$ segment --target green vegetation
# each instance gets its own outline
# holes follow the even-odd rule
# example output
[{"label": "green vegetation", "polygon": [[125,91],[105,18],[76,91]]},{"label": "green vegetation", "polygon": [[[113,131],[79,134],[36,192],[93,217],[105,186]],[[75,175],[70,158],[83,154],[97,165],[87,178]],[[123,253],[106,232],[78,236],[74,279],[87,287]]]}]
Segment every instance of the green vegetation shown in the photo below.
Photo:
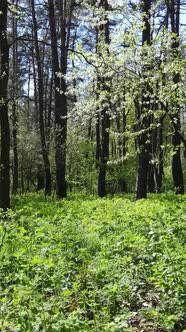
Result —
[{"label": "green vegetation", "polygon": [[169,195],[151,195],[150,199],[134,202],[126,196],[102,199],[94,197],[74,196],[67,200],[57,201],[47,198],[46,202],[41,194],[30,194],[16,197],[16,209],[7,214],[1,213],[0,239],[0,331],[42,332],[81,332],[93,331],[97,332],[142,331],[147,332],[174,331],[183,332],[186,328],[186,253],[185,249],[186,237],[186,197]]}]

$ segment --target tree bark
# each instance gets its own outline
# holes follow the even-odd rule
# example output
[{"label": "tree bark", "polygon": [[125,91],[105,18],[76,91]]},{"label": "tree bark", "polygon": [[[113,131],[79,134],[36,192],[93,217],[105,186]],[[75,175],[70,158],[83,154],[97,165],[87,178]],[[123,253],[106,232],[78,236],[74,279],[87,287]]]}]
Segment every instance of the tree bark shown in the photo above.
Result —
[{"label": "tree bark", "polygon": [[[13,157],[13,177],[12,190],[12,194],[16,195],[18,191],[18,156],[17,135],[17,117],[16,96],[17,92],[16,94],[17,88],[16,90],[17,78],[17,43],[16,41],[13,45],[13,62],[12,67],[13,71],[12,76],[12,90],[13,88],[12,95],[13,104],[12,107],[12,137]],[[14,39],[16,38],[17,34],[17,19],[15,15],[13,16],[12,27]],[[15,2],[16,9],[17,7],[17,0]]]},{"label": "tree bark", "polygon": [[[62,1],[59,5],[60,10],[61,22],[60,29],[61,39],[60,56],[59,56],[57,47],[58,43],[57,33],[56,26],[56,20],[54,8],[54,4],[53,0],[48,0],[48,7],[50,30],[51,38],[52,60],[54,80],[55,94],[55,152],[56,174],[56,193],[58,198],[65,198],[67,194],[66,181],[66,150],[67,128],[67,107],[66,86],[66,82],[65,77],[67,69],[67,53],[70,29],[66,20],[66,2]],[[66,33],[66,28],[68,29],[68,33]],[[69,17],[71,14],[69,12]]]},{"label": "tree bark", "polygon": [[104,197],[106,194],[106,175],[107,163],[109,156],[109,135],[110,121],[110,117],[107,109],[104,109],[101,113],[101,137],[101,144],[100,163],[99,173],[98,182],[98,194],[100,197]]},{"label": "tree bark", "polygon": [[12,110],[12,135],[13,153],[13,179],[12,190],[12,194],[16,195],[18,191],[18,154],[17,137],[17,116],[16,105],[15,101],[13,101]]},{"label": "tree bark", "polygon": [[51,180],[50,163],[49,158],[46,141],[45,135],[44,116],[44,105],[43,94],[44,90],[43,73],[42,69],[40,51],[38,41],[38,26],[35,13],[35,0],[31,0],[32,10],[33,30],[34,34],[34,38],[36,57],[37,68],[38,82],[38,89],[39,119],[40,137],[41,141],[42,153],[44,163],[45,175],[45,195],[50,195],[51,193]]},{"label": "tree bark", "polygon": [[[138,164],[137,169],[136,186],[136,190],[135,199],[147,198],[147,181],[148,173],[149,159],[150,161],[149,154],[150,150],[149,137],[148,131],[150,123],[149,118],[149,113],[148,115],[150,99],[149,97],[150,93],[148,83],[144,83],[142,90],[142,105],[140,110],[139,115],[138,121],[140,121],[140,126],[139,130],[143,132],[138,136]],[[142,45],[151,45],[151,35],[150,18],[151,0],[143,0],[143,14],[144,28],[142,34]],[[145,72],[149,70],[148,65],[144,65],[142,69],[142,75],[145,76]],[[146,58],[148,54],[143,54],[144,58]]]},{"label": "tree bark", "polygon": [[[110,112],[109,107],[102,106],[104,107],[101,111],[100,116],[101,128],[100,151],[100,163],[98,179],[98,195],[103,198],[106,194],[106,178],[107,162],[109,158],[109,140],[110,118]],[[106,22],[100,26],[100,41],[103,37],[104,38],[104,42],[107,47],[110,43],[109,32],[109,21],[107,16],[106,13],[104,18]],[[103,91],[105,91],[107,102],[108,105],[110,96],[109,98],[110,89],[108,85],[108,78],[104,77],[100,77],[102,78],[98,78],[98,80],[101,80],[98,85]],[[100,7],[104,9],[106,11],[108,11],[109,6],[108,5],[108,1],[106,0],[102,0],[100,3]],[[107,52],[109,52],[108,50],[107,48]],[[98,139],[98,134],[97,137]]]},{"label": "tree bark", "polygon": [[[172,140],[174,155],[173,153],[172,164],[172,173],[175,190],[176,195],[177,194],[184,194],[184,187],[183,174],[181,160],[181,147],[180,149],[181,141],[180,135],[179,133],[181,129],[180,116],[180,109],[179,104],[175,101],[174,105],[173,106],[175,110],[174,117],[174,130]],[[179,54],[178,47],[179,49],[179,39],[178,41],[179,36],[180,14],[180,0],[174,1],[176,0],[170,0],[170,5],[169,9],[170,11],[171,25],[171,29],[174,34],[173,38],[172,47],[173,57],[177,57]],[[179,84],[180,78],[179,73],[175,73],[173,80],[174,84]],[[176,96],[178,99],[178,93],[180,92],[176,91]]]},{"label": "tree bark", "polygon": [[9,48],[7,38],[7,18],[8,4],[7,0],[2,0],[4,1],[0,1],[0,14],[1,12],[0,19],[0,115],[1,137],[1,152],[0,159],[1,163],[0,174],[0,208],[6,209],[10,207],[10,132],[9,128],[8,107],[8,102],[7,97],[8,91],[7,86],[8,88],[9,66]]},{"label": "tree bark", "polygon": [[178,194],[184,194],[184,190],[183,175],[181,161],[181,154],[180,147],[181,141],[180,136],[178,131],[176,130],[173,134],[172,142],[174,150],[174,154],[172,160],[172,172],[174,183],[175,189],[175,193]]},{"label": "tree bark", "polygon": [[38,167],[37,174],[37,191],[43,190],[45,187],[45,179],[44,174],[43,165],[39,165]]}]

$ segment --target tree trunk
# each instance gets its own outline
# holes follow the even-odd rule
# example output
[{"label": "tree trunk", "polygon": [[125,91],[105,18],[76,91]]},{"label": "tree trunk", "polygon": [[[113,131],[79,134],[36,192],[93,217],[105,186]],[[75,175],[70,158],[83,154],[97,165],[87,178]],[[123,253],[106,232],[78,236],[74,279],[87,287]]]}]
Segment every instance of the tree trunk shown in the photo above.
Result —
[{"label": "tree trunk", "polygon": [[176,115],[174,114],[175,119],[177,119],[177,122],[173,124],[173,134],[172,139],[173,151],[174,153],[172,159],[172,173],[175,190],[175,193],[178,194],[184,194],[184,184],[182,167],[181,160],[181,146],[180,148],[181,142],[182,142],[180,133],[181,129],[180,116],[180,112],[178,111]]},{"label": "tree trunk", "polygon": [[106,173],[107,163],[109,156],[109,139],[110,117],[108,113],[107,109],[101,112],[101,137],[102,135],[101,143],[101,147],[100,164],[98,182],[98,194],[100,197],[104,197],[106,194]]},{"label": "tree trunk", "polygon": [[67,49],[66,38],[69,38],[69,34],[68,37],[65,30],[66,26],[65,15],[66,15],[65,10],[66,3],[60,3],[61,19],[60,31],[61,35],[61,49],[60,47],[61,55],[60,53],[61,59],[59,66],[59,58],[57,44],[58,46],[58,41],[57,37],[55,15],[54,8],[54,4],[53,0],[48,0],[48,8],[50,29],[51,39],[52,57],[53,73],[54,77],[55,97],[55,152],[56,174],[56,192],[58,198],[65,198],[67,193],[66,192],[66,149],[67,127],[67,108],[66,85],[66,81],[64,75],[66,74],[67,66]]},{"label": "tree trunk", "polygon": [[9,50],[7,38],[7,16],[8,4],[7,0],[2,0],[4,1],[0,1],[0,52],[0,102],[0,115],[1,137],[1,152],[0,159],[1,163],[0,176],[0,208],[6,209],[10,207],[10,133],[9,129],[8,108],[7,93],[9,70]]},{"label": "tree trunk", "polygon": [[[106,176],[107,162],[109,158],[109,140],[110,118],[110,111],[108,107],[103,106],[103,108],[100,115],[101,127],[100,153],[100,163],[98,179],[98,195],[103,198],[106,194]],[[105,13],[104,18],[106,22],[100,26],[100,41],[102,37],[103,39],[104,37],[104,43],[105,43],[107,47],[110,43],[109,32],[109,23],[107,15]],[[109,93],[108,78],[102,77],[104,78],[98,78],[98,80],[101,80],[98,84],[103,91],[105,91],[108,105],[109,103],[109,99],[108,95]],[[108,1],[106,0],[102,0],[100,3],[100,7],[104,9],[106,11],[108,11],[109,6],[108,5]],[[107,52],[109,52],[108,48],[107,48]]]},{"label": "tree trunk", "polygon": [[154,193],[155,191],[155,165],[151,163],[149,163],[148,170],[148,192],[150,193]]},{"label": "tree trunk", "polygon": [[18,155],[17,138],[17,118],[16,105],[15,101],[13,101],[12,110],[12,127],[13,127],[12,131],[12,135],[13,153],[13,177],[12,192],[15,196],[17,194],[18,190]]},{"label": "tree trunk", "polygon": [[96,127],[96,160],[98,161],[100,160],[101,152],[100,134],[100,115],[98,112],[97,116]]},{"label": "tree trunk", "polygon": [[44,118],[44,109],[43,90],[44,92],[43,74],[42,69],[40,52],[38,42],[38,26],[35,13],[35,0],[31,0],[32,8],[33,29],[34,33],[34,39],[35,45],[36,57],[38,80],[38,92],[39,114],[39,123],[40,133],[42,152],[43,159],[44,163],[45,175],[45,195],[50,195],[51,193],[51,179],[50,164],[48,152],[47,148],[45,135]]},{"label": "tree trunk", "polygon": [[[181,129],[180,116],[180,108],[176,101],[173,106],[175,110],[174,115],[174,131],[172,139],[173,148],[174,154],[172,160],[172,174],[174,183],[175,191],[176,194],[184,194],[184,185],[182,168],[181,161],[181,149],[180,147],[181,143],[181,139],[179,133]],[[173,56],[176,57],[179,55],[179,42],[178,38],[179,36],[180,14],[180,0],[174,1],[176,0],[170,0],[170,7],[171,29],[174,34],[173,38],[172,47]],[[180,78],[179,73],[175,73],[173,80],[174,84],[179,84]],[[179,94],[178,90],[175,94]],[[178,97],[180,96],[175,96]]]},{"label": "tree trunk", "polygon": [[[148,110],[149,112],[150,100],[150,91],[148,83],[144,83],[142,90],[142,103],[141,110],[139,110],[139,116],[138,121],[140,121],[140,126],[139,130],[143,132],[139,135],[138,142],[138,162],[136,182],[136,190],[135,199],[147,198],[147,181],[148,173],[149,159],[150,161],[149,154],[150,150],[149,137],[147,130],[149,129],[149,123],[150,125]],[[151,43],[151,32],[150,21],[149,23],[150,18],[151,0],[143,0],[143,13],[144,29],[142,33],[142,45],[144,46],[145,44],[150,45]],[[148,65],[144,65],[142,69],[142,75],[145,76],[145,72],[149,70]],[[144,60],[147,56],[147,54],[144,54]]]},{"label": "tree trunk", "polygon": [[[13,45],[13,63],[12,67],[13,71],[12,76],[12,90],[13,88],[12,95],[13,102],[12,109],[12,137],[13,157],[13,179],[12,190],[12,194],[16,195],[18,191],[18,157],[17,136],[17,115],[16,102],[16,98],[17,70],[17,43],[16,41]],[[14,39],[17,35],[17,19],[15,15],[13,17],[12,27]],[[17,0],[15,1],[15,5],[17,9]]]},{"label": "tree trunk", "polygon": [[176,130],[173,134],[172,142],[174,151],[174,154],[172,160],[172,174],[174,182],[175,192],[177,194],[184,194],[184,188],[183,175],[181,161],[181,155],[180,147],[181,141],[180,136],[178,130]]},{"label": "tree trunk", "polygon": [[138,199],[147,198],[147,177],[148,171],[149,155],[148,151],[142,150],[144,151],[140,153],[138,157],[138,161],[137,176],[136,191],[136,195],[135,199],[137,200]]},{"label": "tree trunk", "polygon": [[37,191],[43,190],[45,187],[45,179],[44,174],[43,165],[39,165],[38,167],[37,174]]}]

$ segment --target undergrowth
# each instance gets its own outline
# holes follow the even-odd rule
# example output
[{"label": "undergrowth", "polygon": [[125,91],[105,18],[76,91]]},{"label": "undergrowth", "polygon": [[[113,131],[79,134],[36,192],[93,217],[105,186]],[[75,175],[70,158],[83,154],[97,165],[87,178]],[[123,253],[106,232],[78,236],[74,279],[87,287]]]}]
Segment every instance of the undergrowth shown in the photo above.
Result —
[{"label": "undergrowth", "polygon": [[186,253],[185,249],[186,239],[186,196],[161,195],[153,196],[148,199],[135,202],[123,197],[118,197],[103,199],[93,197],[82,197],[78,195],[67,200],[57,201],[49,198],[45,200],[40,193],[16,197],[15,208],[6,214],[1,213],[0,232],[0,331],[33,332],[41,331],[46,332],[114,332],[125,331],[164,332],[168,331],[181,332],[186,331]]}]

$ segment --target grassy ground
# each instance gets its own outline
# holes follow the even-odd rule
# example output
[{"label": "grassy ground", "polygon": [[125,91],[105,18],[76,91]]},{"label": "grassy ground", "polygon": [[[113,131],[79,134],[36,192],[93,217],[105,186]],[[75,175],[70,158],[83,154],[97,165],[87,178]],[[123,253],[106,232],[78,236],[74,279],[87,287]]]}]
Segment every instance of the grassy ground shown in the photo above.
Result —
[{"label": "grassy ground", "polygon": [[114,332],[125,331],[164,332],[168,331],[181,332],[186,331],[186,196],[161,195],[153,196],[146,200],[134,202],[124,197],[101,199],[94,197],[87,197],[75,196],[68,200],[60,201],[49,199],[46,202],[41,194],[30,194],[16,198],[15,207],[8,215],[1,214],[0,231],[0,331],[42,332]]}]

